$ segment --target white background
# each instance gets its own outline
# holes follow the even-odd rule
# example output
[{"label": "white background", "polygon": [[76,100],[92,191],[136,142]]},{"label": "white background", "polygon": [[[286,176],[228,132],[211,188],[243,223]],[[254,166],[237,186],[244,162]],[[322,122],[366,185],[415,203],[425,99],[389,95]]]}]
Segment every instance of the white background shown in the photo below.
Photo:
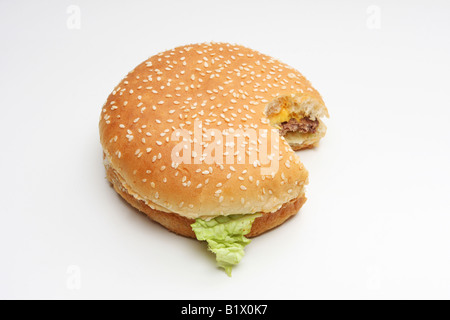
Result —
[{"label": "white background", "polygon": [[[450,5],[448,1],[161,1],[4,1],[0,1],[0,165],[1,171],[0,202],[0,298],[46,298],[69,299],[94,298],[204,299],[386,299],[450,298],[450,80]],[[97,125],[102,105],[113,88],[129,70],[151,55],[180,45],[205,41],[224,41],[242,44],[273,56],[299,69],[322,94],[330,112],[329,131],[318,149],[298,153],[310,172],[309,199],[298,215],[282,226],[253,240],[246,250],[246,255],[230,279],[218,268],[204,243],[174,235],[135,211],[117,196],[105,179]],[[78,8],[80,12],[79,26],[73,15]]]}]

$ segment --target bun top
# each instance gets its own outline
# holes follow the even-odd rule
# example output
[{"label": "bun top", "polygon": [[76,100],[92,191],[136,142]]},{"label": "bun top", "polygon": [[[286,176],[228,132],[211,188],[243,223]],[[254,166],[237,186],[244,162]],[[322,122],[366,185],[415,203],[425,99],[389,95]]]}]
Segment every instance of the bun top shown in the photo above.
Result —
[{"label": "bun top", "polygon": [[189,218],[276,211],[285,203],[303,194],[308,175],[298,157],[276,130],[271,127],[264,113],[266,106],[273,100],[285,95],[301,97],[306,96],[323,104],[320,95],[298,71],[268,56],[242,46],[225,43],[206,43],[179,47],[153,56],[136,67],[113,90],[102,109],[100,120],[100,135],[107,165],[112,167],[128,192],[154,209],[176,213]]}]

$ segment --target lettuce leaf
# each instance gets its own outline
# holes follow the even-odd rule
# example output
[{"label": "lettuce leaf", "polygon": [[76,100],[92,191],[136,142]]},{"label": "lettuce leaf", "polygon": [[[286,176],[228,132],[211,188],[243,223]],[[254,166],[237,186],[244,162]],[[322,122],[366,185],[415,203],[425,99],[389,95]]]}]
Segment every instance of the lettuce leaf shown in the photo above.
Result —
[{"label": "lettuce leaf", "polygon": [[226,273],[231,276],[232,267],[240,262],[244,255],[244,247],[252,241],[244,236],[249,233],[254,220],[262,214],[237,214],[239,215],[222,216],[209,220],[197,219],[191,226],[198,240],[207,242],[209,250],[216,254],[216,260],[219,267],[224,268]]}]

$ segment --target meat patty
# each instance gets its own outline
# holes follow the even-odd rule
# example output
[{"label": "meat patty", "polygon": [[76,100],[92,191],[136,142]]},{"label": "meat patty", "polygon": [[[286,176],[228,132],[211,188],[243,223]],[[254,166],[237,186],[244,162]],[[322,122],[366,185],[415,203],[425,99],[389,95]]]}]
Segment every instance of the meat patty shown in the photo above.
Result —
[{"label": "meat patty", "polygon": [[280,134],[283,136],[287,134],[285,133],[292,132],[311,133],[315,133],[319,124],[319,120],[313,120],[306,118],[299,120],[292,118],[287,122],[283,122],[281,125]]}]

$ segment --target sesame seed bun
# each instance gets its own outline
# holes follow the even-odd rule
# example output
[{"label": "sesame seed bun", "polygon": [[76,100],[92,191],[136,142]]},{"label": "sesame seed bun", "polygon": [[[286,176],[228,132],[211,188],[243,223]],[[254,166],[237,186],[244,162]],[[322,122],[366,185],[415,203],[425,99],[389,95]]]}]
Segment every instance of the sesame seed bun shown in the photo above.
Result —
[{"label": "sesame seed bun", "polygon": [[[262,217],[256,219],[250,235],[255,236],[280,224],[297,212],[306,199],[304,190],[308,179],[308,173],[284,137],[280,137],[267,118],[266,109],[270,103],[283,96],[307,97],[324,104],[318,94],[298,71],[268,56],[241,46],[224,43],[206,43],[179,47],[153,56],[136,67],[114,89],[102,109],[99,126],[107,177],[119,194],[129,203],[170,230],[186,236],[193,236],[190,224],[197,218],[208,219],[223,215],[263,213]],[[213,147],[221,147],[225,154],[217,156],[219,148],[215,150],[213,162],[206,152]],[[265,137],[272,142],[264,152],[262,141]],[[232,143],[226,142],[229,136],[233,138]]]}]

